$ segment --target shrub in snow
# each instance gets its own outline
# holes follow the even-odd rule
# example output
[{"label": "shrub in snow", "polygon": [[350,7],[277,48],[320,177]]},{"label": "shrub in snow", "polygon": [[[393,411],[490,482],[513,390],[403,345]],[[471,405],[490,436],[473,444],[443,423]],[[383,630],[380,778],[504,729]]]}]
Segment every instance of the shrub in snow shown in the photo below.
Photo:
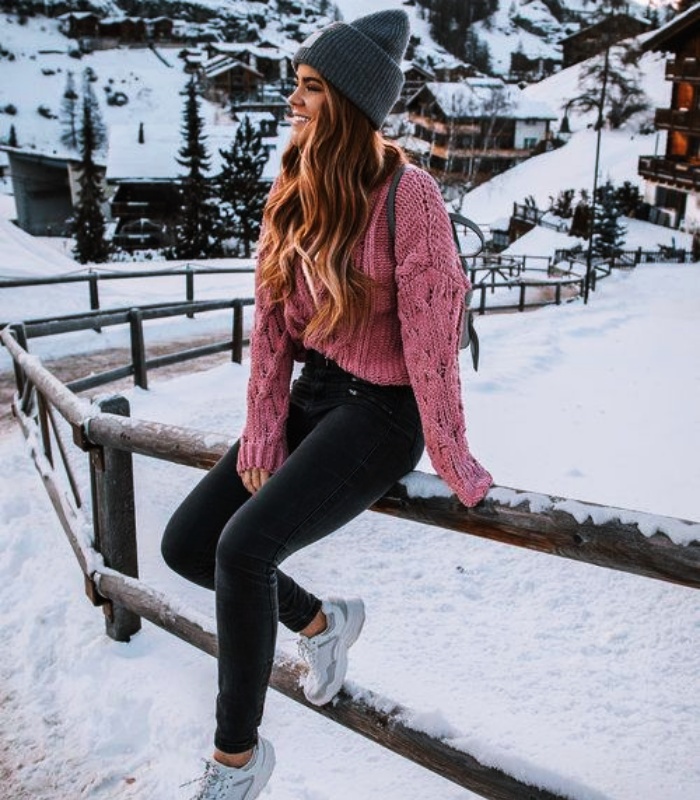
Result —
[{"label": "shrub in snow", "polygon": [[128,96],[123,92],[120,91],[118,92],[109,93],[107,97],[107,104],[111,106],[122,106],[126,105],[129,101]]},{"label": "shrub in snow", "polygon": [[37,108],[37,112],[43,117],[47,119],[57,119],[57,115],[46,105],[41,105]]}]

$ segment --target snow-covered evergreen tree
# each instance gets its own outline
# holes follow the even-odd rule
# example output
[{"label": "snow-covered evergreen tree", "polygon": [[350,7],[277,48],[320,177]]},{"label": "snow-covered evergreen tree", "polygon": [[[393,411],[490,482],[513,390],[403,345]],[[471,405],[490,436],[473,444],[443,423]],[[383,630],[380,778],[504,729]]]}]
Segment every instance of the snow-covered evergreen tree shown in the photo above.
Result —
[{"label": "snow-covered evergreen tree", "polygon": [[66,84],[61,102],[60,119],[63,129],[61,135],[61,143],[72,150],[79,150],[79,139],[80,109],[79,96],[75,86],[75,81],[73,71],[68,71],[66,79]]},{"label": "snow-covered evergreen tree", "polygon": [[268,156],[268,152],[263,143],[259,130],[252,124],[248,115],[244,115],[238,127],[230,149],[220,151],[222,158],[222,169],[217,178],[218,193],[221,203],[221,212],[225,235],[237,240],[237,255],[251,256],[251,247],[258,239],[262,219],[262,215],[268,192],[267,186],[260,181]]},{"label": "snow-covered evergreen tree", "polygon": [[93,88],[93,83],[95,78],[94,73],[89,67],[83,72],[83,109],[86,103],[90,108],[90,115],[94,139],[94,144],[95,152],[102,152],[106,150],[107,142],[107,131],[98,100]]},{"label": "snow-covered evergreen tree", "polygon": [[599,188],[597,194],[593,231],[592,252],[595,257],[602,258],[611,258],[619,256],[624,248],[626,229],[622,221],[622,215],[620,206],[619,197],[612,182],[609,180]]},{"label": "snow-covered evergreen tree", "polygon": [[95,162],[95,155],[98,151],[99,136],[95,128],[94,107],[87,95],[82,100],[82,116],[79,137],[81,156],[81,162],[79,182],[80,194],[74,219],[75,246],[73,252],[76,259],[81,263],[99,263],[107,260],[109,253],[109,246],[105,236],[105,220],[102,208],[105,199],[102,181],[102,175]]},{"label": "snow-covered evergreen tree", "polygon": [[182,134],[184,141],[179,151],[178,163],[187,169],[181,185],[181,204],[179,216],[175,228],[175,242],[171,254],[177,259],[203,258],[216,257],[222,254],[219,212],[213,196],[212,183],[207,174],[211,164],[204,133],[204,125],[196,82],[193,75],[188,82],[185,94]]}]

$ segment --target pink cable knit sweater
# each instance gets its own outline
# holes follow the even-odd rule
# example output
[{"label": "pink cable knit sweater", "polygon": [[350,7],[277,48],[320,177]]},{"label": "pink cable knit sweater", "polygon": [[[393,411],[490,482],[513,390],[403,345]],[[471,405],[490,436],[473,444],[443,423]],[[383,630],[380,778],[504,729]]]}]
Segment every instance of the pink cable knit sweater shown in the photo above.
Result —
[{"label": "pink cable knit sweater", "polygon": [[251,373],[248,388],[247,421],[241,438],[238,471],[254,467],[275,471],[286,459],[285,425],[288,413],[291,374],[294,360],[303,360],[306,349],[315,349],[361,379],[384,385],[411,385],[416,396],[428,453],[434,468],[466,506],[473,506],[484,497],[493,479],[469,452],[461,395],[458,356],[458,346],[463,300],[470,284],[459,263],[449,220],[437,184],[427,172],[410,166],[402,176],[396,195],[396,232],[394,249],[391,243],[386,214],[386,202],[390,181],[377,190],[368,228],[356,251],[356,264],[375,281],[372,315],[361,330],[340,327],[329,341],[315,341],[302,333],[314,310],[313,300],[299,266],[294,295],[283,305],[270,303],[264,291],[256,288],[256,304],[251,346]]}]

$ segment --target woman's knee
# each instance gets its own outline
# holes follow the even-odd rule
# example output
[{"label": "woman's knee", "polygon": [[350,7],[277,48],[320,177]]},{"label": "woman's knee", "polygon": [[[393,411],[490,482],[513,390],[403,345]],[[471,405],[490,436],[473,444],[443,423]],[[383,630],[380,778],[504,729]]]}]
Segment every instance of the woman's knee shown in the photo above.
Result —
[{"label": "woman's knee", "polygon": [[262,530],[252,530],[233,519],[225,528],[218,542],[216,553],[216,566],[219,571],[230,576],[236,574],[266,578],[277,567],[275,555],[278,547],[270,548],[265,545],[268,539]]},{"label": "woman's knee", "polygon": [[182,538],[179,533],[178,527],[173,524],[172,518],[168,523],[163,534],[161,541],[161,554],[164,561],[169,568],[176,572],[180,572],[180,564],[184,562],[184,549],[182,545]]}]

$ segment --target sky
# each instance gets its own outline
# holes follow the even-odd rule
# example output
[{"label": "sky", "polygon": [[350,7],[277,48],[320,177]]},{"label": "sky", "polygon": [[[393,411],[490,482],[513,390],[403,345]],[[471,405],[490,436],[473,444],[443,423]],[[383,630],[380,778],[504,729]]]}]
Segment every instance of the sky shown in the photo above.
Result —
[{"label": "sky", "polygon": [[[488,763],[578,800],[695,800],[700,794],[700,595],[693,590],[367,512],[323,542],[289,559],[289,572],[318,594],[362,595],[369,611],[365,630],[351,652],[347,688],[358,696],[367,688],[410,709],[413,722]],[[660,515],[700,522],[700,426],[697,303],[700,291],[699,265],[661,264],[617,272],[600,283],[586,306],[579,301],[522,314],[491,314],[477,319],[483,355],[476,374],[462,352],[462,376],[470,445],[500,485]],[[82,577],[17,426],[0,429],[0,776],[7,800],[187,800],[212,744],[215,660],[149,624],[126,645],[106,638],[101,613],[85,599]],[[262,732],[276,747],[278,766],[263,797],[270,800],[470,800],[474,796],[270,691]],[[212,369],[173,378],[152,371],[149,390],[127,389],[133,416],[236,436],[243,424],[248,363],[234,365],[224,360]],[[141,579],[212,624],[213,597],[169,573],[159,557],[159,538],[169,516],[202,472],[137,456],[135,467]],[[489,223],[526,195],[565,188],[590,175],[590,138],[584,129],[563,150],[525,163],[471,200],[470,216]],[[11,225],[13,203],[0,194],[0,274],[78,272],[65,241],[28,238]],[[0,317],[19,319],[88,309],[87,289],[71,286],[39,291],[1,290]],[[44,359],[127,345],[126,332],[112,330],[32,341],[30,351]],[[181,278],[108,283],[100,290],[105,303],[113,306],[183,297]],[[147,342],[208,336],[229,330],[229,317],[221,315],[148,327]],[[631,134],[603,137],[603,170],[637,167]],[[198,297],[249,296],[252,276],[215,276],[197,288]],[[629,246],[650,246],[681,234],[629,220]],[[554,240],[538,229],[516,245],[551,252]],[[72,457],[90,517],[87,466],[82,453]],[[280,652],[296,657],[295,639],[281,629]],[[0,370],[10,369],[3,351]],[[425,457],[418,468],[432,471]]]}]

